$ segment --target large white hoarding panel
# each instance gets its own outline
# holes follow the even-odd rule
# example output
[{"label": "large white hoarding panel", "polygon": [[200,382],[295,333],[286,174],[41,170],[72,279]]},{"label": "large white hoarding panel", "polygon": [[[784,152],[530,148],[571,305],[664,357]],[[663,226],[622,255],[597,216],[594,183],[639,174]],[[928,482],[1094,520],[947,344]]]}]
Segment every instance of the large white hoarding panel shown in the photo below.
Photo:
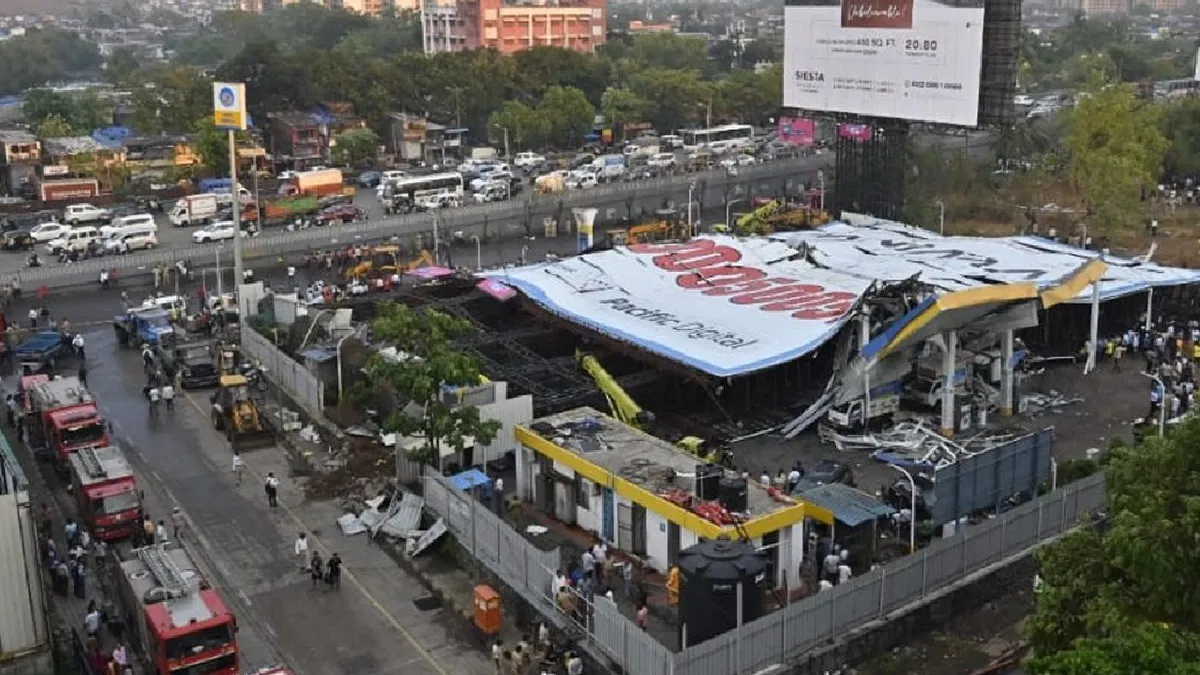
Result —
[{"label": "large white hoarding panel", "polygon": [[485,273],[521,290],[528,297],[554,313],[608,335],[709,374],[724,377],[743,375],[791,361],[819,347],[841,327],[870,283],[865,279],[820,268],[796,258],[796,251],[784,243],[765,239],[747,240],[718,236],[695,239],[686,243],[639,245],[505,271]]},{"label": "large white hoarding panel", "polygon": [[786,107],[965,126],[977,125],[982,59],[984,10],[982,0],[967,0],[954,4],[924,0],[789,0],[785,10],[784,103]]}]

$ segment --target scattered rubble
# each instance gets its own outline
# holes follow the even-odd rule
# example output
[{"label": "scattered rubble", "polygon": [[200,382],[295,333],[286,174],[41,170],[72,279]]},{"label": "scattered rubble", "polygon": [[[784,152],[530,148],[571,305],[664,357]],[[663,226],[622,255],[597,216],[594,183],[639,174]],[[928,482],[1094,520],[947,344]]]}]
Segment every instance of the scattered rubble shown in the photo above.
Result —
[{"label": "scattered rubble", "polygon": [[917,418],[911,421],[902,421],[883,431],[860,435],[840,434],[827,427],[820,427],[822,441],[829,443],[842,452],[859,451],[869,452],[872,458],[890,463],[903,464],[920,464],[937,468],[951,465],[960,459],[978,454],[998,445],[1014,440],[1028,432],[1020,428],[984,430],[971,435],[965,435],[952,440],[942,435],[925,418]]},{"label": "scattered rubble", "polygon": [[1046,394],[1034,393],[1023,395],[1023,400],[1026,414],[1040,414],[1049,412],[1056,413],[1060,412],[1062,408],[1084,402],[1084,398],[1080,396],[1073,396],[1069,397],[1051,389]]}]

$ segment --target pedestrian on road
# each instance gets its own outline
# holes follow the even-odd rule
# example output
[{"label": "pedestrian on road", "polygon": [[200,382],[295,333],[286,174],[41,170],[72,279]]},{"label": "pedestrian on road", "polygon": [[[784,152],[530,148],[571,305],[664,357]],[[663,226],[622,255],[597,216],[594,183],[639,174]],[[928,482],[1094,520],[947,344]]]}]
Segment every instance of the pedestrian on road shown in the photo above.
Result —
[{"label": "pedestrian on road", "polygon": [[148,392],[149,406],[149,414],[152,419],[157,416],[158,405],[161,398],[161,390],[156,386],[151,386]]},{"label": "pedestrian on road", "polygon": [[159,520],[156,526],[156,534],[157,540],[164,544],[168,542],[168,531],[164,520]]},{"label": "pedestrian on road", "polygon": [[324,566],[319,552],[314,550],[310,564],[310,570],[312,587],[316,589],[324,577]]},{"label": "pedestrian on road", "polygon": [[40,531],[43,536],[52,536],[52,529],[53,519],[52,512],[47,502],[41,502],[39,517],[39,527]]},{"label": "pedestrian on road", "polygon": [[89,602],[84,620],[85,633],[90,637],[97,637],[100,629],[101,621],[100,613],[94,599]]},{"label": "pedestrian on road", "polygon": [[274,508],[278,506],[277,496],[279,485],[279,481],[273,472],[268,472],[267,476],[264,482],[264,488],[267,498],[269,507]]},{"label": "pedestrian on road", "polygon": [[63,560],[58,560],[53,566],[54,575],[53,582],[53,587],[56,594],[64,598],[69,597],[70,593],[71,574],[68,565]]},{"label": "pedestrian on road", "polygon": [[78,378],[81,384],[85,386],[87,385],[87,368],[85,363],[80,363],[78,371]]},{"label": "pedestrian on road", "polygon": [[173,411],[173,403],[175,396],[175,392],[173,386],[168,382],[161,387],[161,394],[162,398],[168,411]]},{"label": "pedestrian on road", "polygon": [[184,516],[179,507],[173,507],[172,517],[174,533],[174,538],[178,541],[182,541],[182,535],[186,525],[186,521]]},{"label": "pedestrian on road", "polygon": [[86,597],[86,583],[85,568],[82,561],[72,561],[71,566],[71,573],[75,596],[81,600]]},{"label": "pedestrian on road", "polygon": [[295,557],[299,564],[301,571],[307,571],[309,568],[309,542],[305,533],[300,533],[294,543],[294,551]]},{"label": "pedestrian on road", "polygon": [[113,649],[112,656],[113,660],[118,666],[122,675],[128,675],[132,673],[132,669],[130,665],[128,653],[126,648],[123,644],[119,644]]},{"label": "pedestrian on road", "polygon": [[157,528],[154,522],[147,514],[142,524],[143,538],[144,536],[143,544],[146,546],[153,546],[156,542],[156,538]]},{"label": "pedestrian on road", "polygon": [[246,465],[244,460],[238,451],[234,450],[232,460],[232,470],[235,477],[235,485],[240,486],[242,483],[244,472],[245,474]]},{"label": "pedestrian on road", "polygon": [[31,308],[28,313],[30,324],[31,329],[36,330],[39,314],[36,308]]},{"label": "pedestrian on road", "polygon": [[499,675],[501,672],[501,666],[504,652],[503,641],[498,639],[493,645],[491,649],[491,654],[495,667],[496,673]]},{"label": "pedestrian on road", "polygon": [[331,556],[327,563],[327,577],[330,587],[336,590],[340,589],[341,568],[342,562],[338,553],[334,552]]}]

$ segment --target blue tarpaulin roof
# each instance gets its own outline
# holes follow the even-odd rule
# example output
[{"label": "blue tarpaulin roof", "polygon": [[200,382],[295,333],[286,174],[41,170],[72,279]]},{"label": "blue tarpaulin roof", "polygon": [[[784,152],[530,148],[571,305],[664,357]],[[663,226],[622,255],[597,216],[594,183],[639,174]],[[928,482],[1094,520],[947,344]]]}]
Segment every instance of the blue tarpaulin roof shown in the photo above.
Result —
[{"label": "blue tarpaulin roof", "polygon": [[311,347],[302,352],[300,356],[317,363],[323,363],[332,360],[336,358],[336,349],[325,347]]},{"label": "blue tarpaulin roof", "polygon": [[477,487],[491,484],[491,478],[478,469],[472,468],[451,476],[449,480],[458,490],[467,491]]},{"label": "blue tarpaulin roof", "polygon": [[837,521],[851,527],[856,527],[881,517],[885,517],[896,513],[895,509],[880,501],[873,496],[852,487],[840,483],[822,485],[803,492],[798,496],[803,500],[824,508],[832,512]]}]

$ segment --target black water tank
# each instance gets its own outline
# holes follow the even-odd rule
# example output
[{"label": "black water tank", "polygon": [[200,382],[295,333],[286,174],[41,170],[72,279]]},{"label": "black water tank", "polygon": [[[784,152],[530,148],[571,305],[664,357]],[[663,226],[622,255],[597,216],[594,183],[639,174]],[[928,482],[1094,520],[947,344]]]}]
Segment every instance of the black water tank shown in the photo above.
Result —
[{"label": "black water tank", "polygon": [[763,613],[762,583],[768,564],[765,554],[758,552],[752,544],[723,538],[713,541],[704,541],[680,552],[677,563],[680,569],[680,639],[689,646],[703,642],[736,628],[738,616],[737,608],[738,584],[742,584],[742,619],[743,625],[760,617]]},{"label": "black water tank", "polygon": [[696,481],[695,492],[698,499],[709,501],[718,500],[720,495],[719,487],[723,471],[721,467],[711,464],[697,464],[696,469]]},{"label": "black water tank", "polygon": [[729,511],[733,513],[744,513],[748,511],[748,484],[747,479],[740,477],[721,477],[719,484],[719,501]]}]

